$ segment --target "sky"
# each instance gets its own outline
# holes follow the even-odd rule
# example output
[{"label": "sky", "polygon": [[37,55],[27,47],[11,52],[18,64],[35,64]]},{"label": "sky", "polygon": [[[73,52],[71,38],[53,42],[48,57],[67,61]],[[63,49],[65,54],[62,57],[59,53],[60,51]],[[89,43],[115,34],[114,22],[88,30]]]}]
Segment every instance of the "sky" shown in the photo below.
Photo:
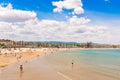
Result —
[{"label": "sky", "polygon": [[82,42],[90,42],[108,44],[120,44],[120,8],[120,0],[0,0],[0,38],[3,39],[8,39],[20,41],[22,40],[27,41],[62,41],[71,42],[71,41],[84,43]]}]

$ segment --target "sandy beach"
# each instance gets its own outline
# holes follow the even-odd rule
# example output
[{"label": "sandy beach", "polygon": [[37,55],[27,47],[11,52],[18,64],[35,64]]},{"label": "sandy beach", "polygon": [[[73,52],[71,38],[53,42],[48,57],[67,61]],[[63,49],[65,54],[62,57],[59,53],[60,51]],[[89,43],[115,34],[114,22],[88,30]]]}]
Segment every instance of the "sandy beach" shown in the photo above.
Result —
[{"label": "sandy beach", "polygon": [[49,53],[53,53],[57,51],[57,49],[53,48],[55,49],[45,48],[15,48],[17,49],[12,48],[10,49],[0,49],[0,69],[3,69],[8,66],[11,65],[15,64],[22,61],[27,61],[36,57]]},{"label": "sandy beach", "polygon": [[[3,53],[1,49],[0,62],[1,69],[0,76],[0,80],[35,80],[55,80],[97,80],[119,80],[120,78],[118,77],[113,76],[109,75],[103,73],[101,68],[94,68],[87,66],[86,65],[82,60],[83,57],[78,61],[75,62],[75,65],[74,70],[72,70],[71,65],[71,59],[73,59],[73,57],[71,55],[70,51],[77,50],[89,50],[91,49],[77,48],[59,48],[61,49],[53,48],[42,48],[38,49],[30,48],[23,48],[19,49],[10,49],[12,50],[7,49],[3,49],[4,52],[7,52],[7,54]],[[24,67],[24,73],[20,73],[19,68],[19,66],[22,64]],[[59,54],[58,56],[58,51],[63,51],[68,54],[61,56],[64,54]],[[16,57],[18,56],[22,56],[21,58]],[[93,49],[91,50],[96,50],[97,48]],[[51,53],[55,53],[56,54],[51,54]],[[101,72],[98,71],[101,69]],[[69,54],[69,57],[65,57],[68,56]],[[79,59],[74,58],[77,60]],[[14,55],[16,54],[17,56]],[[101,50],[100,48],[99,50]],[[105,50],[104,48],[103,50]],[[12,51],[12,55],[11,53]],[[80,64],[79,62],[80,60]],[[47,55],[48,54],[50,55]]]},{"label": "sandy beach", "polygon": [[[53,67],[51,67],[51,64],[50,64],[43,59],[45,58],[43,58],[45,55],[52,54],[58,51],[69,50],[69,49],[64,48],[60,49],[56,48],[46,48],[34,49],[26,48],[23,48],[19,49],[10,49],[12,50],[7,49],[3,49],[1,50],[0,61],[0,80],[17,80],[15,79],[20,80],[38,80],[40,79],[45,80],[47,79],[52,80],[56,79],[54,80],[63,80],[67,78],[65,78],[58,74],[59,73],[55,71]],[[19,66],[22,64],[24,66],[24,76],[22,76],[23,74],[19,70]],[[18,56],[22,56],[21,55],[23,56],[21,58],[17,58],[17,57]],[[5,53],[1,52],[4,51]],[[36,73],[35,74],[35,75],[32,74]],[[16,55],[17,55],[16,57],[15,55]],[[22,78],[24,79],[21,79]]]},{"label": "sandy beach", "polygon": [[114,49],[112,48],[58,48],[60,49],[54,48],[15,48],[17,49],[12,48],[10,49],[0,49],[0,69],[3,69],[8,66],[11,65],[15,64],[22,61],[27,61],[31,59],[35,58],[39,56],[41,56],[48,53],[53,53],[58,51],[71,50],[89,50],[93,49],[91,50],[102,49],[100,50],[107,49]]}]

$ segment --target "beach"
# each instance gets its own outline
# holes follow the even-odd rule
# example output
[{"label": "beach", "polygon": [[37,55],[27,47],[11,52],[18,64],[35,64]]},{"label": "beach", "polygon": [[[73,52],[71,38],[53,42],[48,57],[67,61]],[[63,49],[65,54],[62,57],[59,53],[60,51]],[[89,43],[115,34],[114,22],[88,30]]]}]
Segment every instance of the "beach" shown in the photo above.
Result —
[{"label": "beach", "polygon": [[[4,67],[1,71],[0,76],[0,80],[39,80],[78,80],[116,80],[120,80],[119,73],[119,64],[120,60],[119,57],[119,53],[120,49],[84,49],[70,48],[68,49],[64,48],[57,50],[59,49],[53,48],[51,49],[47,48],[48,49],[44,48],[40,49],[34,49],[30,51],[33,51],[30,55],[33,55],[26,58],[22,58],[19,62],[14,63],[14,65],[11,65],[11,63],[8,67]],[[25,72],[21,73],[20,74],[19,67],[22,64],[24,68],[23,71]],[[29,54],[25,55],[28,56],[28,55]],[[117,61],[115,60],[116,58],[117,60]],[[37,54],[37,50],[38,52]],[[73,66],[72,64],[73,62]],[[116,53],[113,53],[114,52]],[[33,53],[35,54],[32,54]]]},{"label": "beach", "polygon": [[0,49],[0,69],[3,69],[8,66],[16,64],[20,62],[23,62],[28,61],[32,59],[46,54],[58,52],[57,51],[73,50],[84,50],[81,48],[58,48],[60,49],[56,48],[10,48],[8,49]]},{"label": "beach", "polygon": [[57,49],[56,48],[52,49],[48,48],[14,48],[16,49],[12,48],[8,48],[10,49],[0,49],[0,69],[4,69],[6,67],[10,65],[13,65],[19,62],[22,62],[27,61],[36,57],[49,53],[53,53],[57,51]]},{"label": "beach", "polygon": [[[15,79],[20,80],[35,80],[33,79],[37,80],[41,79],[44,80],[48,79],[51,80],[55,79],[56,80],[64,80],[65,78],[60,75],[57,74],[59,73],[55,71],[53,67],[51,67],[51,64],[50,64],[43,59],[45,59],[44,57],[51,54],[52,56],[52,54],[57,52],[60,51],[69,50],[65,48],[57,49],[59,48],[44,48],[36,49],[26,48],[22,48],[20,49],[15,49],[11,50],[7,49],[4,49],[2,50],[8,54],[3,54],[1,49],[1,51],[2,55],[1,53],[0,63],[1,61],[0,76],[0,80],[17,80]],[[16,51],[17,50],[17,52],[15,54],[20,56],[21,54],[22,56],[18,61],[17,57],[16,57],[10,54],[9,56],[9,53],[13,52],[12,54]],[[23,75],[22,77],[23,73],[21,73],[19,67],[21,65],[23,65],[24,69],[24,77]],[[33,75],[34,74],[36,75]]]}]

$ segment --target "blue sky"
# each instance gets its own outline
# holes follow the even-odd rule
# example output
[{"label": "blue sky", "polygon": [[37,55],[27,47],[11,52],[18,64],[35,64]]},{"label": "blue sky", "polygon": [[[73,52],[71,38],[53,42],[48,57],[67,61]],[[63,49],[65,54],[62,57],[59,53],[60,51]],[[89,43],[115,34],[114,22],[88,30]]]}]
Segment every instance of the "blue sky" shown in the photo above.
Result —
[{"label": "blue sky", "polygon": [[[28,10],[37,11],[35,12],[49,13],[53,13],[53,8],[56,7],[52,5],[52,1],[60,1],[58,0],[34,0],[36,1],[31,0],[27,1],[29,0],[0,0],[0,3],[11,3],[15,9]],[[87,13],[87,11],[96,12],[103,13],[107,14],[120,15],[120,11],[119,9],[120,5],[118,4],[120,4],[120,0],[111,0],[107,1],[103,0],[82,0],[83,6],[83,7]]]},{"label": "blue sky", "polygon": [[[42,25],[42,27],[39,28],[44,30],[43,26],[48,26],[54,25],[53,27],[49,27],[45,29],[51,29],[54,28],[55,30],[53,30],[53,31],[56,31],[56,27],[54,27],[56,24],[58,27],[57,28],[60,28],[60,30],[63,30],[63,32],[61,31],[61,33],[65,32],[65,30],[69,30],[70,31],[71,29],[69,30],[69,27],[67,29],[62,29],[65,28],[63,26],[61,27],[61,25],[58,25],[59,23],[64,23],[64,26],[72,26],[76,33],[76,30],[80,30],[80,31],[82,30],[82,32],[85,32],[85,34],[81,33],[81,34],[75,33],[74,35],[69,35],[74,32],[74,31],[72,31],[68,33],[66,32],[65,34],[60,34],[59,29],[58,32],[57,32],[58,34],[55,35],[56,36],[51,38],[51,36],[53,33],[52,31],[50,32],[50,31],[47,32],[48,33],[48,35],[47,34],[43,36],[49,36],[46,38],[46,37],[39,37],[39,35],[42,35],[42,33],[37,33],[37,32],[31,32],[32,30],[31,31],[27,31],[32,33],[35,33],[35,34],[32,34],[33,38],[28,38],[27,39],[25,37],[21,37],[20,38],[15,36],[17,36],[15,32],[11,32],[9,34],[12,34],[15,35],[14,37],[9,36],[8,33],[5,32],[1,34],[5,34],[5,37],[4,36],[1,36],[2,38],[9,38],[9,39],[14,39],[14,40],[36,40],[36,39],[41,41],[41,40],[51,40],[67,41],[87,42],[87,41],[98,42],[98,43],[119,43],[120,42],[120,37],[118,37],[119,34],[119,30],[118,29],[120,29],[120,0],[73,0],[73,6],[72,3],[71,4],[72,0],[61,0],[61,3],[60,0],[0,0],[0,4],[3,9],[9,7],[9,6],[12,6],[12,8],[10,9],[14,14],[17,15],[17,17],[13,15],[13,16],[11,16],[7,13],[9,11],[9,9],[4,11],[4,12],[1,13],[5,14],[5,16],[4,15],[0,15],[0,18],[1,25],[3,25],[3,22],[6,25],[6,24],[11,24],[12,27],[13,28],[13,26],[21,26],[20,29],[17,31],[18,35],[22,36],[23,34],[21,34],[22,32],[19,32],[19,30],[21,29],[21,27],[27,27],[27,28],[24,29],[24,28],[22,29],[26,31],[26,29],[29,30],[28,28],[30,28],[26,26],[28,25],[29,21],[33,20],[34,23],[36,23],[36,26],[38,26],[38,24]],[[20,15],[20,13],[25,14],[27,15],[27,17],[20,17],[20,16],[18,17],[18,15]],[[109,36],[109,37],[106,37],[106,39],[102,39],[102,37]],[[34,28],[33,24],[29,24],[30,25]],[[94,36],[98,36],[98,35],[101,36],[99,38]],[[101,31],[101,33],[99,33],[100,29],[104,31]],[[79,38],[83,38],[82,40],[79,40]],[[26,13],[26,12],[29,12],[29,15],[27,15],[28,13]],[[98,32],[98,33],[92,33],[92,32]],[[64,35],[64,37],[62,37],[60,35]],[[43,22],[46,22],[47,24],[43,23]],[[113,35],[118,35],[114,37]],[[88,31],[85,32],[85,30],[88,30]],[[74,20],[78,20],[78,21],[74,21]],[[80,23],[78,27],[78,23]],[[81,25],[83,29],[81,29]],[[26,34],[26,36],[30,34]],[[74,39],[77,38],[78,35],[78,39]],[[87,36],[87,38],[83,36]],[[104,29],[101,29],[101,28],[104,28]],[[96,31],[93,30],[96,29]],[[104,29],[107,29],[106,31]],[[105,33],[102,33],[102,32],[105,32]],[[106,34],[106,35],[103,35],[103,34]],[[64,37],[67,37],[66,39]],[[25,16],[24,14],[23,16]],[[70,23],[69,25],[68,23]],[[22,24],[23,26],[21,26]],[[77,28],[75,26],[77,26]],[[1,29],[3,29],[3,27]],[[97,29],[99,30],[97,31]],[[80,35],[81,37],[79,37]],[[59,39],[57,37],[59,37]],[[106,42],[104,42],[105,40]],[[8,6],[9,3],[9,6]],[[98,34],[98,35],[95,34]],[[72,24],[71,23],[72,22]]]},{"label": "blue sky", "polygon": [[[68,15],[68,14],[70,10],[65,10],[62,14],[62,17],[61,15],[61,14],[57,13],[53,13],[53,8],[54,8],[56,7],[52,5],[52,2],[55,1],[60,1],[58,0],[34,0],[36,1],[31,0],[27,1],[29,0],[0,0],[0,3],[11,3],[15,9],[27,10],[34,11],[36,12],[39,19],[47,19],[45,18],[51,19],[55,19],[62,20],[62,19],[58,19],[58,16],[61,16],[61,18],[63,18],[64,21],[64,16]],[[120,5],[118,4],[120,4],[120,0],[82,0],[84,11],[85,9],[85,13],[81,15],[77,15],[80,16],[84,16],[82,15],[89,17],[95,17],[96,19],[96,16],[99,20],[99,18],[103,19],[102,18],[104,19],[105,18],[109,19],[107,18],[113,19],[111,18],[115,19],[113,18],[119,19],[120,17],[120,8],[119,10]],[[70,14],[69,16],[71,16]]]}]

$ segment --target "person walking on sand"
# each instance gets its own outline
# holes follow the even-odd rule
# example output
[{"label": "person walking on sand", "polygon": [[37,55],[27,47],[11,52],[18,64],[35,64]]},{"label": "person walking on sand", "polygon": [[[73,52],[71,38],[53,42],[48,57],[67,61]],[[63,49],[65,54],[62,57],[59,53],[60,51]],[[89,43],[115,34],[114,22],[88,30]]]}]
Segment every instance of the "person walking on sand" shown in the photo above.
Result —
[{"label": "person walking on sand", "polygon": [[23,67],[24,66],[20,65],[20,71],[23,72]]}]

